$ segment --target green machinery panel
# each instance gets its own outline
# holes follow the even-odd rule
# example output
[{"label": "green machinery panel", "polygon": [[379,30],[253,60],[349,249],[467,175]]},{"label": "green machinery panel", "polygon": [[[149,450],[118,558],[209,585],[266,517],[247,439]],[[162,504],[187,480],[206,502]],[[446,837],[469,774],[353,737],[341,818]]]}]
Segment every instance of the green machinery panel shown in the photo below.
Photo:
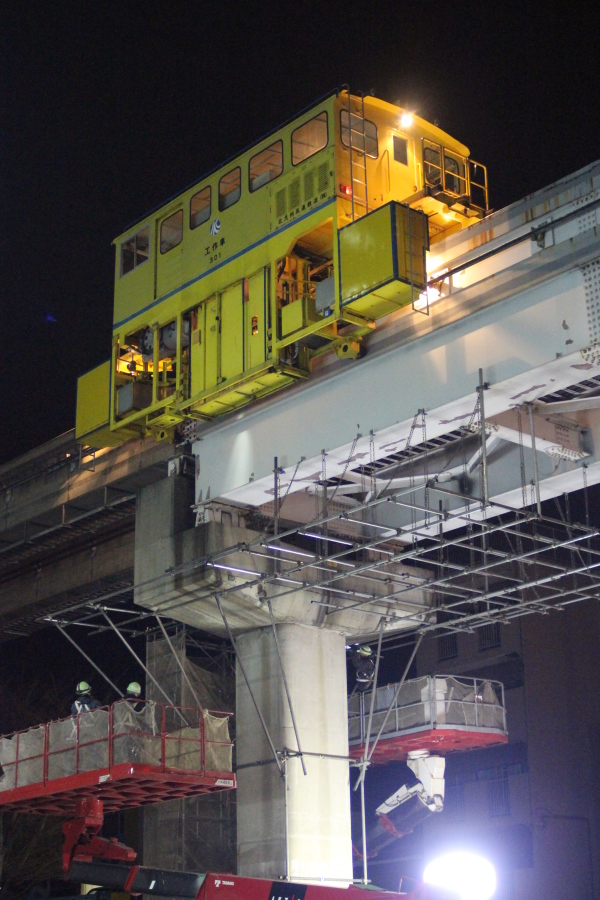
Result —
[{"label": "green machinery panel", "polygon": [[429,245],[427,217],[421,212],[396,202],[391,202],[341,229],[339,233],[341,306],[345,309],[362,316],[377,319],[413,302],[426,285],[426,252]]}]

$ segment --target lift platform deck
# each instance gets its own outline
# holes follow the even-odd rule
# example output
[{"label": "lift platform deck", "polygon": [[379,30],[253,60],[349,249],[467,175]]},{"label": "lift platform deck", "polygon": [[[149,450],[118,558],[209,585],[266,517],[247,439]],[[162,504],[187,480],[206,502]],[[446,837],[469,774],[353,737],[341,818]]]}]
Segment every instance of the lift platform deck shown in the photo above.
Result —
[{"label": "lift platform deck", "polygon": [[370,732],[369,725],[372,692],[355,693],[349,700],[349,732],[350,754],[351,758],[362,758],[368,735],[370,746],[382,729],[370,762],[374,764],[406,760],[409,752],[423,750],[440,755],[454,751],[478,749],[508,741],[503,685],[499,682],[451,675],[431,675],[405,681],[402,685],[393,684],[376,688]]},{"label": "lift platform deck", "polygon": [[77,800],[92,798],[102,801],[106,812],[167,800],[234,788],[236,783],[232,768],[232,746],[229,736],[228,720],[231,714],[193,708],[182,708],[147,702],[139,704],[137,710],[127,701],[120,701],[110,706],[41,725],[0,738],[0,761],[3,771],[0,781],[0,811],[16,811],[64,816],[75,816]]}]

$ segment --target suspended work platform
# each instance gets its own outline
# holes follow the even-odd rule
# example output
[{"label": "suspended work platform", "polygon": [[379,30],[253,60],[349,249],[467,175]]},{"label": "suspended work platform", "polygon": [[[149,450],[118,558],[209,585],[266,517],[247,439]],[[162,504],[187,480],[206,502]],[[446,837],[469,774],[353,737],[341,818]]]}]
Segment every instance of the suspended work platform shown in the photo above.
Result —
[{"label": "suspended work platform", "polygon": [[508,741],[503,685],[499,682],[472,678],[443,675],[432,675],[405,681],[402,685],[392,684],[376,689],[370,732],[371,692],[356,693],[349,698],[349,732],[350,754],[351,758],[362,758],[367,738],[371,746],[381,729],[381,734],[373,751],[371,762],[375,764],[406,760],[409,752],[423,750],[442,755],[453,751],[478,749]]},{"label": "suspended work platform", "polygon": [[103,801],[105,813],[156,802],[234,788],[236,784],[232,768],[232,744],[229,737],[229,713],[214,712],[192,707],[181,708],[152,702],[140,703],[137,711],[129,701],[119,701],[113,705],[38,726],[0,738],[0,762],[4,773],[0,778],[0,809],[63,816],[75,815],[77,800],[93,798]]}]

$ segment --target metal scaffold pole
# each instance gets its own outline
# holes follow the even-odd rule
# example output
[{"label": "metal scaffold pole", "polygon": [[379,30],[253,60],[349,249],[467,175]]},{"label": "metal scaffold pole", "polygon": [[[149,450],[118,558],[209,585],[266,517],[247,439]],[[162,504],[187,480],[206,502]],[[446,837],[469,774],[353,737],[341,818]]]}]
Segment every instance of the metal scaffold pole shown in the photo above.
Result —
[{"label": "metal scaffold pole", "polygon": [[528,405],[528,411],[533,458],[534,476],[534,482],[536,502],[537,513],[540,518],[542,514],[541,505],[539,479],[538,460],[537,458],[535,432],[533,406],[530,402]]},{"label": "metal scaffold pole", "polygon": [[102,614],[112,629],[122,642],[137,662],[154,684],[170,706],[176,706],[173,701],[167,694],[152,674],[115,625],[105,612],[103,610]]},{"label": "metal scaffold pole", "polygon": [[483,370],[479,368],[479,383],[478,390],[480,405],[481,433],[482,472],[483,492],[483,501],[484,507],[488,507],[489,499],[488,471],[487,448],[486,420],[485,415],[484,392],[487,388],[487,384],[483,381]]},{"label": "metal scaffold pole", "polygon": [[115,691],[121,698],[125,697],[123,693],[89,656],[75,641],[57,621],[52,622],[63,635],[98,673]]}]

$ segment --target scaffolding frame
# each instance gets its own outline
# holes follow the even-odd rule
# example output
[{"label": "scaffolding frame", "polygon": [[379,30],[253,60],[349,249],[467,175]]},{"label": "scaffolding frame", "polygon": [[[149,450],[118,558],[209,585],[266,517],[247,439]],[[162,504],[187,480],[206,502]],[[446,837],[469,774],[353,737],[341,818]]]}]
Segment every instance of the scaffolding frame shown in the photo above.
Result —
[{"label": "scaffolding frame", "polygon": [[[80,626],[95,634],[114,627],[132,636],[146,632],[154,614],[171,619],[187,604],[210,599],[216,603],[243,589],[269,590],[269,601],[275,610],[278,599],[302,590],[312,595],[311,602],[324,608],[326,618],[352,608],[373,617],[373,627],[364,638],[376,638],[381,620],[386,619],[385,643],[398,636],[389,634],[396,625],[411,636],[470,631],[495,622],[506,624],[523,615],[554,612],[600,595],[600,529],[569,520],[568,510],[558,518],[543,514],[536,465],[534,481],[522,484],[524,499],[530,493],[531,506],[516,509],[488,499],[486,449],[488,439],[482,401],[486,386],[481,380],[471,423],[451,433],[452,460],[463,454],[462,472],[465,476],[480,472],[479,496],[448,488],[440,473],[428,474],[437,452],[448,447],[448,442],[439,441],[437,451],[426,438],[425,411],[418,410],[405,449],[386,465],[373,460],[351,470],[352,450],[342,475],[328,478],[324,458],[321,476],[314,484],[318,512],[309,523],[298,524],[281,515],[291,482],[282,498],[279,486],[280,470],[276,465],[273,509],[262,519],[264,531],[248,540],[166,570],[163,574],[134,586],[167,585],[176,577],[211,568],[234,574],[233,584],[199,586],[192,599],[170,599],[150,611],[133,606],[133,586],[126,585],[89,600],[83,599],[53,615],[40,616],[38,622]],[[376,521],[378,507],[390,504],[409,512],[411,521],[399,529],[386,528]],[[336,494],[358,474],[364,483],[363,499],[348,501],[341,508]],[[410,564],[409,577],[394,571],[400,564]],[[407,596],[418,587],[424,602],[416,602]],[[462,501],[462,508],[450,510],[444,500]],[[423,442],[412,445],[412,435],[422,429]],[[115,625],[106,624],[107,611],[119,616]],[[582,465],[582,482],[588,507],[585,469]],[[271,571],[259,571],[265,560],[272,561]],[[357,578],[365,590],[356,590]]]}]

